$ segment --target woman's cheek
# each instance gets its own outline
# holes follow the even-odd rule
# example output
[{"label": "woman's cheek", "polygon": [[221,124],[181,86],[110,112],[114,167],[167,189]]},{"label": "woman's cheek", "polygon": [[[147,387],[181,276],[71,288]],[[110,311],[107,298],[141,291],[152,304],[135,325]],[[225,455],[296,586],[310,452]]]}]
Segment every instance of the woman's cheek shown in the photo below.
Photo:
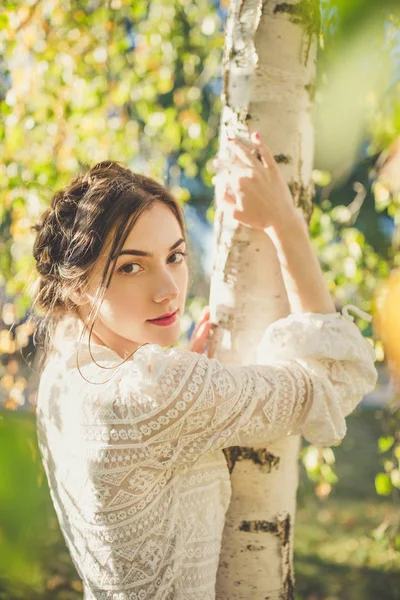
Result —
[{"label": "woman's cheek", "polygon": [[126,289],[123,289],[123,286],[114,285],[108,289],[103,301],[102,306],[102,311],[104,315],[110,317],[115,317],[123,311],[125,306],[132,305],[132,302],[129,301],[129,296]]},{"label": "woman's cheek", "polygon": [[185,262],[182,275],[181,283],[179,287],[182,294],[186,297],[188,289],[189,277],[189,272],[188,267],[186,262]]},{"label": "woman's cheek", "polygon": [[148,310],[148,298],[146,305],[145,290],[145,286],[143,285],[138,287],[135,282],[131,282],[131,285],[127,285],[119,286],[119,289],[114,288],[111,292],[108,298],[109,308],[109,314],[115,316],[113,317],[120,320],[122,315],[126,318],[140,320],[148,318],[147,314]]},{"label": "woman's cheek", "polygon": [[104,299],[102,305],[101,304],[100,314],[102,318],[108,321],[113,321],[116,317],[120,311],[119,311],[118,307],[115,302],[112,299],[108,298],[109,299]]}]

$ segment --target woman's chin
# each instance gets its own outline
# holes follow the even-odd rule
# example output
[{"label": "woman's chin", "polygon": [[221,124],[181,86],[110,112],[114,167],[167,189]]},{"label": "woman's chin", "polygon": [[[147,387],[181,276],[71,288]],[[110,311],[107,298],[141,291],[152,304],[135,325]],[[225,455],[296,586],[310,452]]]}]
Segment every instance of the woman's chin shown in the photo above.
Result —
[{"label": "woman's chin", "polygon": [[158,344],[162,346],[170,346],[174,345],[179,341],[180,335],[180,325],[179,321],[168,327],[152,326],[155,331],[151,331],[148,337],[149,344],[150,343]]}]

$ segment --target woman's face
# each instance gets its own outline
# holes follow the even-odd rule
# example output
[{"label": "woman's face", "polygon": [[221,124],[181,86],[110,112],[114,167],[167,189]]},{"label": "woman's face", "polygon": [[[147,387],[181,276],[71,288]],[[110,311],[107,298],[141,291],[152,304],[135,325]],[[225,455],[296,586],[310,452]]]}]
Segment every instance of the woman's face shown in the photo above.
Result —
[{"label": "woman's face", "polygon": [[[92,336],[94,342],[106,345],[123,357],[132,352],[140,345],[147,342],[166,346],[173,345],[178,341],[180,333],[180,318],[184,311],[188,282],[188,269],[185,256],[186,246],[179,223],[171,209],[161,202],[156,202],[142,214],[130,232],[117,259],[114,272],[94,325]],[[104,251],[97,261],[91,277],[87,294],[88,304],[80,309],[82,316],[87,316],[95,298],[109,250],[109,243],[106,242]],[[176,316],[168,321],[151,321],[176,310]]]}]

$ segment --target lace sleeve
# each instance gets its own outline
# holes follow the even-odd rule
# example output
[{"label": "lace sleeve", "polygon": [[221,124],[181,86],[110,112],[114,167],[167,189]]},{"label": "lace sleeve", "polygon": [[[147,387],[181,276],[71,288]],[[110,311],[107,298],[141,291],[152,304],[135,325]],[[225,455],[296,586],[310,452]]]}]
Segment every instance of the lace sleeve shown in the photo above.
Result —
[{"label": "lace sleeve", "polygon": [[371,320],[371,316],[352,305],[343,308],[343,313],[326,314],[298,313],[277,321],[269,326],[258,349],[257,355],[259,364],[284,360],[293,361],[304,369],[312,389],[311,395],[306,398],[304,411],[293,427],[292,434],[300,433],[310,442],[316,445],[332,445],[344,438],[346,431],[345,417],[353,411],[364,395],[373,390],[377,380],[377,373],[374,364],[376,358],[374,348],[360,333],[347,310],[352,309],[367,321]]},{"label": "lace sleeve", "polygon": [[[234,445],[254,445],[265,444],[287,435],[301,433],[311,442],[320,445],[331,445],[343,438],[346,432],[345,417],[375,384],[374,351],[355,326],[341,315],[303,315],[290,316],[271,325],[267,330],[258,351],[259,361],[267,364],[238,367],[229,367],[214,359],[177,348],[167,351],[156,345],[148,345],[138,351],[133,362],[121,373],[118,393],[127,410],[124,420],[130,424],[131,433],[122,432],[121,437],[135,442],[143,460],[160,461],[167,467],[187,463],[210,451]],[[115,426],[114,440],[119,439],[118,428]]]}]

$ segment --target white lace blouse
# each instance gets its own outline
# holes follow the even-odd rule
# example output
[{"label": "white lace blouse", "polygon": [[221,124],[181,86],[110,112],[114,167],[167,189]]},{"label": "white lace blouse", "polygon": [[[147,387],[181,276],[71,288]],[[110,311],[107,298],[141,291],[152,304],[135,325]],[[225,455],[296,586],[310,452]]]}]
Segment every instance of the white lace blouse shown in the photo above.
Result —
[{"label": "white lace blouse", "polygon": [[[258,350],[258,365],[229,367],[214,359],[177,348],[166,351],[157,345],[145,345],[119,369],[105,370],[92,362],[86,345],[81,346],[80,363],[85,377],[93,382],[109,381],[101,385],[85,381],[75,367],[76,341],[66,340],[58,354],[52,355],[43,372],[39,386],[37,417],[39,443],[52,497],[62,530],[77,570],[83,581],[86,600],[214,600],[216,575],[224,518],[230,499],[230,479],[222,449],[234,445],[248,446],[263,445],[287,435],[301,434],[312,444],[331,445],[343,438],[346,432],[345,418],[376,382],[373,347],[362,336],[350,317],[337,314],[293,314],[268,326]],[[121,358],[107,347],[91,344],[97,363],[108,367],[121,363]]]}]

